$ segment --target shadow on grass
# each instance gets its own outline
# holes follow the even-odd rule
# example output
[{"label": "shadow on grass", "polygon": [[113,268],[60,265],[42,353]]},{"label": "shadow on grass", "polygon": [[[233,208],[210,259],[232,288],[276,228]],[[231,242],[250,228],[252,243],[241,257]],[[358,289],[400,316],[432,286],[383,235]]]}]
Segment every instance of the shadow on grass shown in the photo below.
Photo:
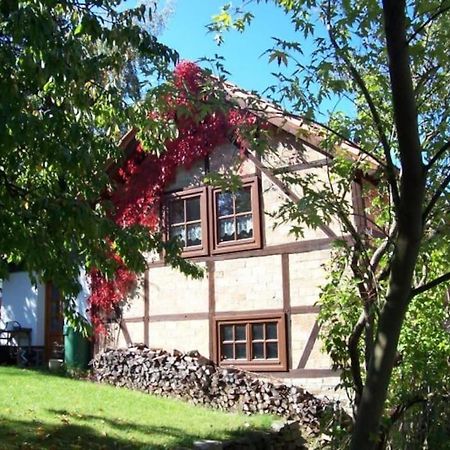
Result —
[{"label": "shadow on grass", "polygon": [[[31,377],[35,375],[49,376],[55,378],[65,378],[67,379],[72,378],[64,371],[51,371],[45,367],[22,367],[15,365],[0,365],[0,369],[5,369],[6,374],[12,377]],[[8,374],[8,370],[12,371]]]},{"label": "shadow on grass", "polygon": [[[49,410],[55,417],[60,419],[62,423],[45,423],[38,421],[27,421],[15,420],[0,416],[0,423],[1,449],[7,450],[18,449],[45,449],[49,448],[54,450],[79,449],[92,449],[97,450],[122,449],[126,450],[143,449],[174,449],[180,447],[190,448],[195,440],[199,440],[198,436],[189,433],[184,430],[169,425],[165,426],[144,425],[102,417],[101,415],[75,415],[65,410]],[[227,432],[226,440],[242,437],[253,431],[237,430]],[[203,437],[200,439],[218,439],[212,434]],[[134,436],[127,438],[126,433]],[[107,435],[108,431],[115,435]]]}]

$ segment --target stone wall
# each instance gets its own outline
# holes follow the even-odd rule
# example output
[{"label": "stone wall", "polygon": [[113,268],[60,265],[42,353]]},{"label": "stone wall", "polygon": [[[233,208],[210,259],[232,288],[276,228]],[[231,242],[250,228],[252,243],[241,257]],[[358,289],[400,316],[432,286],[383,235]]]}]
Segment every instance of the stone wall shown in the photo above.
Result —
[{"label": "stone wall", "polygon": [[236,259],[224,261],[216,261],[215,266],[215,290],[216,312],[231,311],[242,311],[272,309],[277,309],[282,308],[283,304],[282,297],[282,280],[281,259],[279,255],[270,256]]},{"label": "stone wall", "polygon": [[[149,280],[149,307],[151,316],[170,314],[208,312],[208,281],[207,276],[199,280],[194,280],[187,277],[179,271],[168,267],[159,267],[150,269]],[[199,263],[200,267],[204,268],[204,263]]]},{"label": "stone wall", "polygon": [[[237,170],[241,175],[258,173],[261,180],[260,198],[261,202],[262,252],[277,246],[273,255],[258,255],[258,249],[242,258],[239,251],[234,254],[210,255],[196,259],[203,268],[210,263],[214,268],[201,280],[192,280],[159,262],[155,265],[149,264],[148,307],[147,322],[144,326],[144,294],[141,280],[123,315],[129,336],[128,342],[145,342],[154,347],[167,349],[178,348],[185,351],[193,347],[212,358],[215,347],[211,341],[216,332],[214,319],[235,316],[240,312],[245,312],[249,319],[252,313],[285,314],[289,336],[287,345],[289,369],[330,369],[331,361],[321,350],[321,343],[318,338],[317,309],[314,305],[318,299],[320,288],[326,277],[326,270],[323,266],[330,258],[330,249],[316,250],[312,247],[303,253],[295,253],[299,248],[293,235],[289,233],[292,224],[286,224],[274,229],[275,220],[268,213],[277,211],[286,200],[285,194],[264,173],[260,173],[251,161],[245,159]],[[262,162],[265,167],[279,168],[308,161],[324,160],[324,155],[309,147],[302,147],[292,135],[279,130],[268,143],[276,152],[265,154]],[[223,172],[224,168],[230,168],[239,158],[239,150],[231,144],[220,145],[210,156],[208,164],[201,160],[189,169],[179,169],[173,183],[168,187],[169,191],[199,186],[208,166],[213,171]],[[327,235],[321,230],[305,229],[305,236],[298,241],[324,239],[326,245]],[[326,166],[308,170],[327,182]],[[334,222],[331,227],[339,235],[340,229]],[[120,332],[119,345],[127,343]],[[301,197],[301,189],[294,187],[295,193]],[[306,386],[317,383],[305,379]],[[287,254],[288,266],[286,271],[286,255],[282,256],[282,251]],[[331,375],[331,384],[337,379]]]}]

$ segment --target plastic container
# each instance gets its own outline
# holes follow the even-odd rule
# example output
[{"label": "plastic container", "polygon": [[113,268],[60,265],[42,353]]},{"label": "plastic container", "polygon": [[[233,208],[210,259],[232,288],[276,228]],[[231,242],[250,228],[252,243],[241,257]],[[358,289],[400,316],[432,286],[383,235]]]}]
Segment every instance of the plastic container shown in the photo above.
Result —
[{"label": "plastic container", "polygon": [[89,362],[91,358],[91,341],[81,333],[70,326],[65,326],[64,352],[64,356],[66,368],[70,369],[87,370]]}]

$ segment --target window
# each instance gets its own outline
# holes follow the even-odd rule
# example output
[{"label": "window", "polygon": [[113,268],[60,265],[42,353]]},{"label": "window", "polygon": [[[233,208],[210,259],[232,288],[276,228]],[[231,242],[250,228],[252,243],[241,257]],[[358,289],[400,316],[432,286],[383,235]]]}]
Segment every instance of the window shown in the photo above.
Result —
[{"label": "window", "polygon": [[224,192],[219,189],[205,187],[186,190],[168,194],[166,198],[164,211],[166,235],[167,239],[177,238],[183,249],[182,255],[188,257],[204,256],[211,253],[213,254],[243,250],[261,248],[259,196],[257,177],[248,177],[243,180],[242,188],[235,192]]},{"label": "window", "polygon": [[285,320],[284,315],[272,317],[257,317],[250,319],[246,318],[238,319],[216,319],[217,331],[217,342],[216,346],[217,356],[217,362],[221,365],[247,366],[246,368],[254,370],[287,370],[286,344],[285,333]]},{"label": "window", "polygon": [[187,192],[173,193],[168,196],[166,209],[167,217],[166,225],[168,238],[178,238],[183,250],[183,256],[198,256],[207,254],[208,250],[207,221],[206,188],[196,188]]},{"label": "window", "polygon": [[259,248],[261,244],[259,200],[257,178],[253,177],[243,180],[242,188],[235,192],[224,192],[219,189],[212,189],[212,203],[211,207],[212,213],[211,222],[213,241],[212,253],[219,253],[249,249]]}]

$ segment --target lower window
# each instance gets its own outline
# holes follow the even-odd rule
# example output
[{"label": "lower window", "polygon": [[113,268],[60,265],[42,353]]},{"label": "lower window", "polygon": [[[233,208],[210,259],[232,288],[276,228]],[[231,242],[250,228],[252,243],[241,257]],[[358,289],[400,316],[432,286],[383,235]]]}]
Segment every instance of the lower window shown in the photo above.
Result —
[{"label": "lower window", "polygon": [[260,316],[252,318],[216,319],[217,344],[216,346],[218,363],[223,366],[230,365],[244,367],[249,370],[274,370],[278,371],[287,370],[287,360],[285,326],[285,320],[284,315],[266,317]]}]

